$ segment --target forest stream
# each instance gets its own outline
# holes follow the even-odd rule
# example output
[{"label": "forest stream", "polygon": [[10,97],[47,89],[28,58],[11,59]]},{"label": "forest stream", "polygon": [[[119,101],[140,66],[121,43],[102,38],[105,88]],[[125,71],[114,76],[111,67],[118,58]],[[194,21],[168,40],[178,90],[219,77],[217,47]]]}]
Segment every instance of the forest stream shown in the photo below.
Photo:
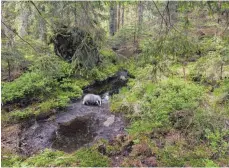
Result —
[{"label": "forest stream", "polygon": [[[88,93],[92,93],[99,94],[102,98],[102,106],[87,106],[82,104],[82,99],[76,100],[70,104],[65,110],[61,112],[44,119],[40,118],[24,123],[19,134],[14,134],[7,137],[3,137],[6,143],[10,144],[17,143],[17,152],[23,155],[31,155],[37,152],[46,148],[50,148],[64,151],[69,153],[74,151],[78,149],[83,146],[90,146],[99,139],[103,138],[104,139],[110,140],[119,134],[125,134],[125,122],[122,116],[116,115],[111,113],[109,109],[109,96],[118,92],[120,88],[126,85],[128,75],[127,71],[120,71],[113,76],[101,82],[96,82],[93,84],[84,88],[84,94]],[[18,139],[16,143],[15,138]],[[18,138],[14,137],[18,135]]]}]

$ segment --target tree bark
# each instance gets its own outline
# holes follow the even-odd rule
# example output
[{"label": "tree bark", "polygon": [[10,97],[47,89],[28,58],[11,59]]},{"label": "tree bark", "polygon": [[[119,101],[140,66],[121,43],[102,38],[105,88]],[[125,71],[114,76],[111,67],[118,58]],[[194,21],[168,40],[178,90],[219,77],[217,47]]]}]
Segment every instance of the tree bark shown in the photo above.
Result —
[{"label": "tree bark", "polygon": [[186,80],[186,64],[188,63],[184,62],[183,65],[183,75],[185,82]]},{"label": "tree bark", "polygon": [[143,3],[144,2],[140,1],[138,3],[138,35],[142,34],[141,33],[143,20]]},{"label": "tree bark", "polygon": [[125,14],[124,16],[125,12],[125,8],[123,3],[122,10],[122,28],[124,24],[124,18]]},{"label": "tree bark", "polygon": [[[47,32],[46,23],[43,18],[39,17],[39,39],[44,42],[46,43],[47,41]],[[45,11],[45,6],[41,5],[43,6],[40,7],[42,12],[44,13]]]},{"label": "tree bark", "polygon": [[29,28],[28,24],[29,25],[28,21],[29,23],[30,9],[30,5],[29,7],[28,2],[22,2],[21,7],[21,12],[20,16],[21,24],[19,28],[19,35],[22,37],[28,35],[28,26]]},{"label": "tree bark", "polygon": [[116,2],[113,2],[113,0],[110,4],[110,27],[109,25],[110,29],[110,35],[113,36],[114,36],[117,29],[117,9]]},{"label": "tree bark", "polygon": [[9,59],[7,62],[8,68],[8,81],[11,81],[11,67]]},{"label": "tree bark", "polygon": [[223,62],[220,67],[220,80],[224,79],[223,78]]},{"label": "tree bark", "polygon": [[118,7],[118,13],[117,26],[117,30],[121,29],[120,28],[121,16],[121,2],[119,2]]},{"label": "tree bark", "polygon": [[74,21],[76,27],[77,25],[77,10],[76,12],[77,6],[77,1],[75,1],[74,4]]}]

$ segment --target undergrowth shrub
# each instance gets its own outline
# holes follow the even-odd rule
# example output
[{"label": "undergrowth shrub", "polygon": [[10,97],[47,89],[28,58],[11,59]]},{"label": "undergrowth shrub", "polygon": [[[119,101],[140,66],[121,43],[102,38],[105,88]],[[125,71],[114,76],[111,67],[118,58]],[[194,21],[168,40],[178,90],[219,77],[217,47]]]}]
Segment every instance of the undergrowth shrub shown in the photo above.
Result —
[{"label": "undergrowth shrub", "polygon": [[[171,127],[170,114],[173,112],[182,110],[187,111],[192,111],[196,109],[199,105],[203,96],[204,88],[200,86],[196,85],[192,83],[187,83],[180,79],[168,79],[155,84],[150,81],[146,81],[143,83],[139,83],[137,80],[130,85],[132,85],[130,89],[122,89],[120,95],[116,95],[112,97],[112,101],[111,110],[115,112],[121,112],[123,107],[127,108],[126,106],[131,104],[136,106],[137,103],[141,106],[137,108],[132,108],[133,109],[131,113],[134,117],[132,119],[130,114],[130,116],[132,123],[129,129],[129,132],[132,133],[148,132],[157,127]],[[139,117],[137,119],[133,119],[135,116],[137,112]],[[130,110],[132,107],[128,106]]]},{"label": "undergrowth shrub", "polygon": [[117,57],[116,53],[112,50],[110,49],[103,49],[99,51],[101,52],[100,53],[102,56],[102,62],[105,63],[103,62],[108,63],[115,63],[113,64],[117,63],[118,60]]},{"label": "undergrowth shrub", "polygon": [[57,82],[55,80],[51,80],[38,73],[32,72],[30,73],[26,73],[24,74],[19,78],[12,82],[8,83],[4,83],[2,86],[2,100],[4,104],[6,103],[10,103],[18,101],[23,98],[31,99],[32,97],[40,95],[47,95],[51,92],[52,88],[53,87],[57,86]]},{"label": "undergrowth shrub", "polygon": [[213,93],[216,97],[216,102],[221,104],[225,104],[225,108],[228,108],[229,104],[229,79],[226,79],[221,82],[219,87],[215,89]]}]

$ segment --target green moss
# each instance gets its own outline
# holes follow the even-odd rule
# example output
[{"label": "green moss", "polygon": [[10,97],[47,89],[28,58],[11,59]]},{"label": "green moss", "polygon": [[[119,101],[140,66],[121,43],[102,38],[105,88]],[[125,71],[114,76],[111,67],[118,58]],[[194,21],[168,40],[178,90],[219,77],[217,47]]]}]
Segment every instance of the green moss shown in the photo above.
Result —
[{"label": "green moss", "polygon": [[55,151],[50,149],[46,149],[38,154],[32,156],[26,159],[15,155],[8,155],[3,157],[2,160],[2,166],[7,167],[58,167],[56,166],[65,167],[108,167],[110,162],[110,161],[107,157],[102,155],[96,151],[95,151],[91,148],[83,148],[72,154],[70,154],[60,151]]},{"label": "green moss", "polygon": [[147,132],[152,129],[158,127],[163,127],[167,128],[172,126],[170,122],[170,114],[175,111],[182,110],[193,110],[198,107],[203,96],[204,88],[200,86],[193,83],[187,83],[181,79],[175,78],[173,79],[164,80],[156,84],[148,80],[143,80],[146,82],[140,82],[136,78],[131,84],[130,89],[122,89],[119,95],[113,95],[111,103],[111,110],[117,112],[129,113],[128,117],[131,119],[132,123],[129,130],[130,133],[136,133]]},{"label": "green moss", "polygon": [[34,116],[34,112],[33,109],[29,108],[27,108],[23,110],[18,110],[10,112],[8,120],[12,122],[15,122],[20,121],[26,119],[27,119]]},{"label": "green moss", "polygon": [[6,154],[2,154],[1,159],[1,166],[4,167],[20,167],[20,163],[25,159],[21,157],[16,155],[10,154],[4,155]]},{"label": "green moss", "polygon": [[82,167],[107,167],[109,166],[110,160],[109,161],[108,157],[104,156],[98,152],[90,148],[83,148],[79,150],[74,154],[74,157],[79,161],[79,165]]},{"label": "green moss", "polygon": [[77,166],[77,161],[72,155],[64,153],[65,152],[57,151],[53,151],[49,149],[47,149],[45,150],[39,154],[33,156],[27,159],[23,162],[22,161],[21,166],[38,167],[54,167],[59,166],[64,167],[73,166]]},{"label": "green moss", "polygon": [[207,145],[203,145],[197,146],[194,148],[190,148],[191,146],[186,143],[182,145],[178,141],[176,145],[166,146],[161,150],[158,151],[159,165],[162,166],[167,166],[172,167],[170,166],[181,167],[185,166],[198,167],[202,167],[207,166],[208,163],[206,162],[213,163],[215,162],[211,160],[212,153],[209,149]]}]

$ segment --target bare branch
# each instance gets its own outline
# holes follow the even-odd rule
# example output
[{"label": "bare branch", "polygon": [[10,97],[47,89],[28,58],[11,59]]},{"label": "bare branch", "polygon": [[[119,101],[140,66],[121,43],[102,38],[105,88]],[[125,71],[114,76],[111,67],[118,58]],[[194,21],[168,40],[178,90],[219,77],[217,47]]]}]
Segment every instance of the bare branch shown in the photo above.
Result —
[{"label": "bare branch", "polygon": [[[163,15],[162,15],[155,2],[153,1],[154,4],[158,12],[164,21],[167,23]],[[178,31],[169,21],[170,26],[176,31],[180,33],[180,31]],[[166,25],[168,29],[168,25],[166,24]]]}]

